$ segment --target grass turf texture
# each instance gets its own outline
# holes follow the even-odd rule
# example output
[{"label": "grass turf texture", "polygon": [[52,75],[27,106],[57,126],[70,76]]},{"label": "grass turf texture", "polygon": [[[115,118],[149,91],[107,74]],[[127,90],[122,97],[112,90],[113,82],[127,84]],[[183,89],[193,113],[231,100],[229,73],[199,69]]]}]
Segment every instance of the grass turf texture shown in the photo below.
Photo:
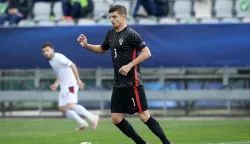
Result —
[{"label": "grass turf texture", "polygon": [[[90,142],[93,144],[133,144],[133,142],[125,136],[114,126],[112,124],[110,120],[101,120],[98,127],[95,131],[90,128],[86,130],[79,132],[75,132],[74,129],[78,125],[74,122],[66,119],[62,119],[26,120],[5,120],[1,119],[0,122],[0,144],[70,144],[79,144],[85,141]],[[216,143],[225,142],[223,143],[232,142],[245,142],[250,141],[250,120],[246,120],[240,119],[234,120],[227,120],[159,120],[160,123],[168,137],[176,144],[203,144]],[[151,144],[161,144],[157,137],[142,123],[138,120],[132,119],[128,119],[134,127],[139,134],[147,141]]]}]

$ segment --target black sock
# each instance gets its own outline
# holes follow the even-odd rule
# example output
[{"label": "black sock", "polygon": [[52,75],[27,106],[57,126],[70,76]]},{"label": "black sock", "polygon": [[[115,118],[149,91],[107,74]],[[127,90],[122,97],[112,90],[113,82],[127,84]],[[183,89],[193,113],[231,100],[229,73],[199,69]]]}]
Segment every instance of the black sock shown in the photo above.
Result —
[{"label": "black sock", "polygon": [[137,144],[146,144],[146,143],[137,133],[133,128],[129,122],[125,119],[124,119],[118,124],[116,124],[116,125],[126,136],[130,138]]},{"label": "black sock", "polygon": [[167,138],[163,130],[157,121],[152,117],[150,117],[145,123],[154,134],[159,137],[163,144],[171,144],[169,140]]}]

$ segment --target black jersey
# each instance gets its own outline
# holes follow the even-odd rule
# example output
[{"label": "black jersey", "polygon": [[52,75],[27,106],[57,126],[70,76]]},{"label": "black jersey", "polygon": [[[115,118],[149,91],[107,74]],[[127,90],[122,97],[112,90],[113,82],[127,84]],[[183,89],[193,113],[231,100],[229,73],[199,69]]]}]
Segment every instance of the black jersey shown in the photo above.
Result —
[{"label": "black jersey", "polygon": [[107,33],[104,41],[102,45],[101,44],[102,49],[107,50],[110,48],[111,50],[112,59],[113,63],[114,71],[114,87],[137,87],[143,84],[140,67],[139,65],[133,66],[127,75],[128,76],[125,76],[119,73],[119,69],[123,66],[128,64],[132,61],[137,57],[139,52],[144,48],[147,47],[145,43],[137,32],[132,29],[128,27],[119,32],[116,32],[115,28],[110,29]]}]

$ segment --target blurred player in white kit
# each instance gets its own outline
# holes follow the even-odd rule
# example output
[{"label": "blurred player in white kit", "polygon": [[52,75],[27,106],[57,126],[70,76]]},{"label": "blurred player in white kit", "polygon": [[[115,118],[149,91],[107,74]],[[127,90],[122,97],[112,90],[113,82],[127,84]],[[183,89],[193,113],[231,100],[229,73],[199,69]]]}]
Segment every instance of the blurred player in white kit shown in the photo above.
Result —
[{"label": "blurred player in white kit", "polygon": [[56,91],[59,85],[60,85],[59,101],[59,108],[61,112],[65,113],[66,117],[70,119],[75,120],[79,125],[79,127],[75,129],[78,131],[83,130],[88,127],[88,123],[79,116],[84,116],[92,122],[92,129],[96,129],[98,123],[99,117],[98,115],[95,115],[91,113],[87,110],[81,105],[77,104],[78,102],[78,92],[79,88],[82,89],[84,88],[84,84],[81,80],[79,76],[78,70],[75,64],[65,56],[62,54],[55,52],[54,53],[54,49],[52,45],[48,43],[47,43],[42,46],[42,51],[44,56],[49,62],[52,68],[56,73],[57,77],[54,83],[50,87],[51,91]]}]

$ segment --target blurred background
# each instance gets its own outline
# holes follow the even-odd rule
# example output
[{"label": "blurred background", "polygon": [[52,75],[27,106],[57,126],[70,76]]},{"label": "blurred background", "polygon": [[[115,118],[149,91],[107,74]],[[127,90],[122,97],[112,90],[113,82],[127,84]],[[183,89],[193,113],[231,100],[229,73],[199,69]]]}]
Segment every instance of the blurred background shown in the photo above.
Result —
[{"label": "blurred background", "polygon": [[189,116],[250,116],[250,39],[250,0],[71,0],[0,0],[0,101],[1,117],[63,117],[62,113],[58,112],[57,108],[58,92],[51,92],[48,87],[55,81],[55,75],[52,71],[46,59],[43,58],[40,46],[46,42],[51,42],[54,46],[55,50],[64,54],[70,59],[75,62],[79,69],[81,78],[86,84],[85,90],[79,92],[79,103],[94,112],[104,117],[110,115],[110,99],[113,82],[113,72],[110,54],[102,55],[95,54],[81,48],[76,40],[79,34],[83,33],[88,37],[88,43],[101,44],[107,31],[112,26],[109,21],[108,10],[113,4],[123,4],[127,9],[129,26],[138,31],[151,50],[153,56],[141,65],[150,110],[152,115],[168,117]]}]

